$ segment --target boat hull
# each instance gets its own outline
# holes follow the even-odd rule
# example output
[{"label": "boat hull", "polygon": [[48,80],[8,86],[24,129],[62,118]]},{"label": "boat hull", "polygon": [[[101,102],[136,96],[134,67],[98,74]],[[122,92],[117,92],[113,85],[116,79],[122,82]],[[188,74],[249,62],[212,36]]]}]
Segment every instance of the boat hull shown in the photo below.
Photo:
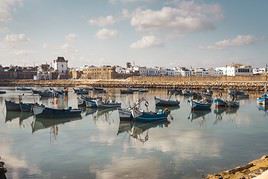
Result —
[{"label": "boat hull", "polygon": [[60,109],[46,108],[46,107],[42,109],[42,107],[34,107],[34,113],[37,118],[67,118],[71,118],[80,117],[81,115],[81,110],[77,109]]},{"label": "boat hull", "polygon": [[134,118],[135,121],[140,122],[146,123],[160,121],[166,121],[168,116],[168,114],[164,113],[159,113],[161,114],[148,112],[143,112],[142,114]]},{"label": "boat hull", "polygon": [[210,110],[211,108],[212,103],[202,103],[195,101],[192,100],[191,103],[191,109],[194,110]]},{"label": "boat hull", "polygon": [[119,115],[120,120],[131,120],[133,118],[130,110],[128,109],[124,109],[120,108],[118,109]]},{"label": "boat hull", "polygon": [[173,100],[165,100],[155,97],[155,102],[156,106],[168,107],[179,106],[180,104],[180,102],[176,100],[177,101]]}]

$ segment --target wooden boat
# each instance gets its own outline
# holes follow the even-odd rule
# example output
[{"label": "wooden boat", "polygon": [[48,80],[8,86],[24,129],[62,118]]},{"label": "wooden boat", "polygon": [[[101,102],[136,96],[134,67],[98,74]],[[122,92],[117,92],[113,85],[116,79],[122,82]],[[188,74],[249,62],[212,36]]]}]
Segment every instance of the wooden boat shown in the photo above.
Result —
[{"label": "wooden boat", "polygon": [[174,96],[178,95],[182,95],[182,91],[183,90],[174,88],[172,89],[168,89],[168,94],[171,95],[176,95]]},{"label": "wooden boat", "polygon": [[33,89],[29,87],[17,87],[16,90],[25,91],[31,91]]},{"label": "wooden boat", "polygon": [[45,107],[44,105],[35,105],[33,108],[34,115],[38,118],[69,118],[80,117],[82,111],[79,109],[72,109],[71,107],[67,109],[57,109]]},{"label": "wooden boat", "polygon": [[121,89],[120,92],[122,94],[133,94],[135,92],[131,89],[129,88],[127,89]]},{"label": "wooden boat", "polygon": [[147,89],[139,89],[138,92],[143,93],[149,92],[149,90]]},{"label": "wooden boat", "polygon": [[166,107],[173,106],[179,106],[180,105],[180,101],[176,100],[172,100],[168,99],[169,100],[163,99],[161,99],[157,97],[155,97],[155,102],[156,106],[162,106]]},{"label": "wooden boat", "polygon": [[235,99],[245,99],[249,98],[249,94],[244,93],[246,92],[235,90],[229,90],[229,95],[233,97]]},{"label": "wooden boat", "polygon": [[78,95],[87,95],[89,92],[89,90],[84,88],[73,88],[74,92]]},{"label": "wooden boat", "polygon": [[266,93],[261,96],[262,97],[257,98],[257,103],[260,105],[264,105],[264,106],[268,104],[268,93]]},{"label": "wooden boat", "polygon": [[129,108],[124,109],[120,108],[118,108],[119,116],[120,120],[130,120],[134,117],[132,117],[131,109]]},{"label": "wooden boat", "polygon": [[106,93],[106,90],[104,88],[98,87],[93,87],[92,91],[93,89],[93,92],[100,93]]},{"label": "wooden boat", "polygon": [[194,110],[210,110],[213,102],[209,100],[198,100],[200,101],[196,100],[190,100],[191,109]]},{"label": "wooden boat", "polygon": [[143,112],[135,108],[131,110],[132,116],[134,120],[134,121],[141,122],[151,122],[162,121],[167,120],[168,114],[169,116],[169,111],[165,110],[166,111],[160,111],[156,113],[157,112]]},{"label": "wooden boat", "polygon": [[97,109],[98,108],[119,108],[121,107],[121,103],[120,103],[113,101],[109,100],[111,101],[104,101],[97,99],[99,100],[93,100],[91,101],[96,102]]},{"label": "wooden boat", "polygon": [[6,94],[6,91],[0,90],[0,94]]},{"label": "wooden boat", "polygon": [[220,98],[216,98],[214,101],[215,105],[215,107],[223,107],[234,108],[238,108],[240,105],[238,101],[232,101],[224,100]]}]

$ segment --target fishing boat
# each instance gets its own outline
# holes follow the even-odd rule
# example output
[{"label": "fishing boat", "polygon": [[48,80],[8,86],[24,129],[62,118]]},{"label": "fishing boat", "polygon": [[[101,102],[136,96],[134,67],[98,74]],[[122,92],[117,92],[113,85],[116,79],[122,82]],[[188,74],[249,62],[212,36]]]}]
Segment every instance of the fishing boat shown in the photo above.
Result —
[{"label": "fishing boat", "polygon": [[167,110],[155,112],[145,112],[138,110],[135,108],[131,110],[132,116],[134,120],[134,121],[141,122],[151,122],[162,121],[167,120],[168,114],[169,116],[169,111]]},{"label": "fishing boat", "polygon": [[5,100],[6,108],[7,111],[15,111],[28,112],[32,112],[32,110],[34,103],[21,103],[23,102],[18,103],[11,101],[9,101]]},{"label": "fishing boat", "polygon": [[216,98],[215,100],[214,98],[215,107],[217,108],[221,107],[225,108],[223,107],[234,108],[238,108],[240,105],[238,101],[232,100],[233,101],[224,100],[220,98]]},{"label": "fishing boat", "polygon": [[74,92],[78,95],[87,95],[89,92],[89,90],[84,88],[73,88]]},{"label": "fishing boat", "polygon": [[92,91],[93,89],[93,92],[100,93],[106,93],[106,90],[104,88],[98,87],[93,87]]},{"label": "fishing boat", "polygon": [[91,100],[96,103],[97,108],[119,108],[121,107],[121,103],[116,102],[112,100],[103,101],[103,100],[98,99],[96,100]]},{"label": "fishing boat", "polygon": [[226,101],[220,98],[218,98],[214,99],[215,108],[216,107],[226,107],[227,105]]},{"label": "fishing boat", "polygon": [[131,109],[129,108],[118,108],[119,116],[120,120],[130,120],[134,117],[132,117]]},{"label": "fishing boat", "polygon": [[143,93],[149,92],[149,90],[147,89],[139,89],[138,92]]},{"label": "fishing boat", "polygon": [[0,90],[0,94],[6,94],[6,91],[4,91]]},{"label": "fishing boat", "polygon": [[135,92],[130,88],[126,89],[121,89],[120,92],[122,94],[133,94]]},{"label": "fishing boat", "polygon": [[229,92],[228,92],[230,96],[231,96],[236,99],[245,99],[249,98],[249,94],[247,94],[243,91],[233,90],[229,90]]},{"label": "fishing boat", "polygon": [[213,101],[209,100],[204,100],[204,99],[202,100],[190,100],[191,109],[194,110],[210,110],[212,105]]},{"label": "fishing boat", "polygon": [[179,106],[180,105],[180,101],[176,100],[167,99],[163,99],[156,97],[155,98],[155,102],[156,106],[162,106],[166,107],[173,106]]},{"label": "fishing boat", "polygon": [[261,96],[262,97],[257,98],[257,103],[260,105],[264,105],[264,106],[268,104],[268,93],[266,93]]},{"label": "fishing boat", "polygon": [[182,93],[181,94],[186,97],[190,97],[193,96],[193,92],[189,90],[182,90]]},{"label": "fishing boat", "polygon": [[33,89],[29,87],[17,87],[16,90],[23,91],[31,91]]},{"label": "fishing boat", "polygon": [[182,90],[180,89],[175,88],[171,89],[168,89],[168,94],[171,95],[176,95],[174,96],[178,95],[182,95]]},{"label": "fishing boat", "polygon": [[79,109],[73,109],[70,107],[67,109],[57,109],[45,107],[44,105],[35,105],[33,108],[33,112],[36,117],[39,118],[67,118],[80,117],[82,111]]}]

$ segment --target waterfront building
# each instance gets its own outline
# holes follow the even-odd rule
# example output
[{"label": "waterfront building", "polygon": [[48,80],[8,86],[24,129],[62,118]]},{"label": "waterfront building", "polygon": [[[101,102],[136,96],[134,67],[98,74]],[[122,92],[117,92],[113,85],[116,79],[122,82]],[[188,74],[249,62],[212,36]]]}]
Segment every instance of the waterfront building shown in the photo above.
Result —
[{"label": "waterfront building", "polygon": [[177,71],[176,75],[177,74],[176,76],[181,76],[185,77],[190,76],[192,75],[192,71],[185,67],[175,67],[175,71]]},{"label": "waterfront building", "polygon": [[265,67],[263,68],[254,68],[253,71],[253,75],[259,75],[266,74],[267,71]]},{"label": "waterfront building", "polygon": [[53,73],[54,69],[48,64],[40,64],[42,65],[38,66],[37,73],[34,77],[33,79],[36,80],[49,80],[53,79]]},{"label": "waterfront building", "polygon": [[253,75],[253,70],[252,66],[239,64],[233,64],[231,65],[226,67],[226,75],[229,76],[248,76]]},{"label": "waterfront building", "polygon": [[53,66],[55,71],[58,72],[58,79],[64,79],[68,78],[68,61],[64,59],[66,58],[63,57],[58,57],[57,59],[53,61],[54,66],[53,64]]}]

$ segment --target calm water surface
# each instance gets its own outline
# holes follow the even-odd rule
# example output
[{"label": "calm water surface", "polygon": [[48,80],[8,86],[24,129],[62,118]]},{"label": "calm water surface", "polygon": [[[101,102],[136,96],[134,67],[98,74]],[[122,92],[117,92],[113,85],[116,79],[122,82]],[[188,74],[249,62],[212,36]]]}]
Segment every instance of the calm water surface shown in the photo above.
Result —
[{"label": "calm water surface", "polygon": [[[17,100],[19,92],[10,89],[7,94],[0,96],[0,155],[6,163],[8,171],[7,177],[16,179],[33,178],[37,179],[50,178],[106,178],[110,179],[125,178],[177,178],[201,178],[207,174],[230,168],[252,160],[268,153],[268,144],[267,140],[268,132],[268,117],[265,111],[257,108],[255,95],[248,100],[241,100],[239,109],[231,111],[215,111],[213,106],[211,112],[192,113],[185,97],[177,97],[181,102],[181,108],[171,110],[170,124],[151,124],[143,125],[120,122],[117,111],[99,111],[87,110],[82,114],[82,118],[67,120],[37,120],[29,114],[6,112],[4,100],[13,98]],[[116,89],[110,89],[110,95],[121,101],[124,107],[143,96],[149,100],[151,110],[155,110],[153,96],[167,97],[165,90],[153,90],[146,94],[120,95]],[[69,93],[69,97],[56,100],[46,99],[39,99],[26,92],[23,101],[33,101],[56,107],[77,107],[77,99],[75,94]]]}]

